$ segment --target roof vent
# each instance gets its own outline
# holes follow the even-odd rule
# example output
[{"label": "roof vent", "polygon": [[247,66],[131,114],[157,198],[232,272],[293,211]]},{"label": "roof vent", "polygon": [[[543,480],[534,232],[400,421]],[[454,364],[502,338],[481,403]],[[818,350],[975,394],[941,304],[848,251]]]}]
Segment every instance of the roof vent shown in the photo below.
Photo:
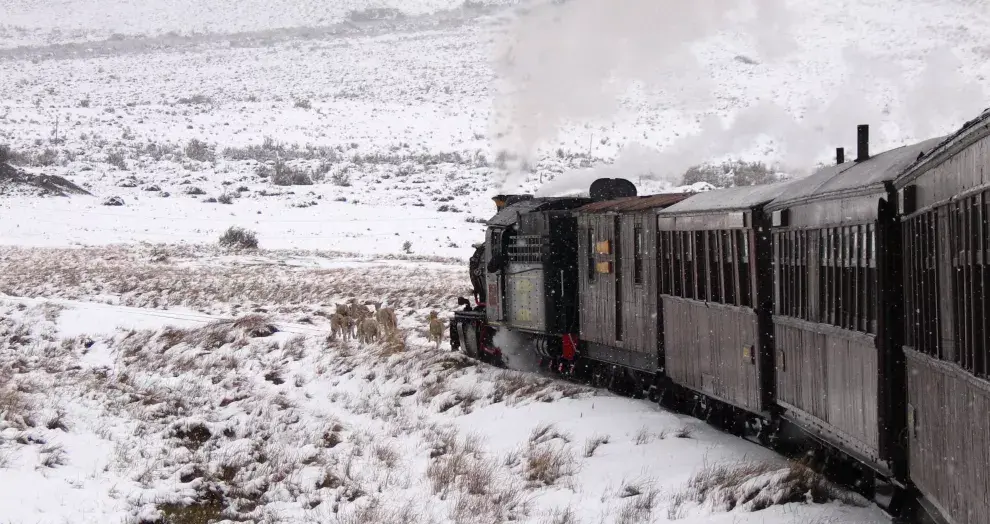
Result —
[{"label": "roof vent", "polygon": [[839,165],[843,164],[845,161],[844,148],[840,148],[842,147],[836,149],[836,164]]},{"label": "roof vent", "polygon": [[857,142],[858,146],[857,157],[856,162],[861,162],[870,159],[869,150],[869,125],[859,125],[857,129],[858,133],[858,138]]}]

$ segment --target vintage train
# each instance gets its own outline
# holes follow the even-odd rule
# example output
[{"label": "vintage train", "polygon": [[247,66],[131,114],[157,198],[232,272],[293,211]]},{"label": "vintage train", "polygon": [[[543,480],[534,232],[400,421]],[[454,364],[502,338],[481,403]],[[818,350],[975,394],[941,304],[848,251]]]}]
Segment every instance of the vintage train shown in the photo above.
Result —
[{"label": "vintage train", "polygon": [[587,197],[558,199],[506,194],[495,198],[497,210],[469,266],[477,304],[463,300],[451,323],[452,346],[475,358],[496,362],[519,357],[499,348],[499,332],[511,333],[547,370],[626,394],[645,396],[782,451],[818,457],[834,476],[875,500],[900,522],[990,523],[990,178],[990,109],[953,134],[871,155],[867,125],[858,128],[857,158],[847,161],[839,148],[836,162],[803,179],[690,194],[637,195],[633,184],[620,179],[596,180]]}]

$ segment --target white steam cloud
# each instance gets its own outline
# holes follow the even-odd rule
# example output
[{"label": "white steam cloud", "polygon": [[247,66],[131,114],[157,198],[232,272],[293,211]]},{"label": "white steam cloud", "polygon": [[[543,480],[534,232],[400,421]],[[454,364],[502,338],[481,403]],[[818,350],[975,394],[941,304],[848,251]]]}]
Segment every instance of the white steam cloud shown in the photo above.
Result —
[{"label": "white steam cloud", "polygon": [[538,192],[547,195],[586,191],[591,181],[603,176],[647,177],[675,184],[688,167],[735,154],[772,140],[779,163],[795,174],[806,174],[835,146],[854,145],[856,124],[870,124],[873,144],[907,135],[920,140],[955,127],[977,114],[987,104],[984,89],[961,72],[961,62],[948,46],[930,51],[921,72],[912,79],[909,69],[887,57],[872,56],[850,47],[843,52],[845,82],[830,91],[830,100],[817,100],[809,95],[800,116],[771,101],[753,101],[726,121],[711,113],[716,102],[709,69],[696,58],[695,48],[718,36],[731,33],[733,41],[750,41],[760,53],[764,67],[773,67],[773,63],[799,48],[793,36],[795,17],[783,0],[572,0],[559,5],[546,4],[532,8],[512,29],[512,39],[496,68],[503,85],[494,123],[503,142],[498,145],[532,164],[539,145],[555,138],[564,126],[617,115],[620,96],[633,85],[674,99],[676,109],[703,114],[695,134],[681,137],[660,150],[631,143],[621,151],[613,164],[561,175]]},{"label": "white steam cloud", "polygon": [[500,326],[493,337],[493,344],[501,351],[503,363],[510,369],[526,372],[538,372],[539,368],[535,351],[530,347],[530,343],[524,335],[502,327]]}]

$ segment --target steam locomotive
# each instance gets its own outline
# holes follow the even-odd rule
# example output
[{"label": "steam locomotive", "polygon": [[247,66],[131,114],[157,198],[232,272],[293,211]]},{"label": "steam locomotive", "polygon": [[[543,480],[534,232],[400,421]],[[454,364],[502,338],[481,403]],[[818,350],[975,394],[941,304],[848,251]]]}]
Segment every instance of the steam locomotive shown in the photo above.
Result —
[{"label": "steam locomotive", "polygon": [[601,179],[592,184],[587,197],[539,198],[528,195],[495,196],[496,213],[469,264],[475,302],[463,299],[451,323],[451,347],[479,360],[512,367],[514,358],[532,359],[549,372],[632,396],[651,398],[670,408],[695,415],[720,428],[787,453],[810,456],[832,476],[873,499],[900,522],[990,523],[990,176],[990,110],[952,134],[870,155],[868,126],[858,127],[857,158],[846,161],[843,148],[836,151],[836,162],[805,178],[764,185],[701,192],[638,196],[634,185],[623,179]]}]

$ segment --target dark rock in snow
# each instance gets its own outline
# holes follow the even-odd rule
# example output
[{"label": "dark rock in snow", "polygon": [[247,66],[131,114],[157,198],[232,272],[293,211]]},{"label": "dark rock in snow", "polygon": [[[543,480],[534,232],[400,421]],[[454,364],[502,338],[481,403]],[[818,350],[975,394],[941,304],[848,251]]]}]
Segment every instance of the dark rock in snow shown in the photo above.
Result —
[{"label": "dark rock in snow", "polygon": [[54,196],[65,197],[73,194],[82,195],[90,195],[89,192],[60,176],[46,175],[32,175],[4,163],[0,163],[0,196]]},{"label": "dark rock in snow", "polygon": [[112,196],[103,201],[101,205],[110,206],[123,206],[125,205],[124,201],[121,197],[117,196]]}]

